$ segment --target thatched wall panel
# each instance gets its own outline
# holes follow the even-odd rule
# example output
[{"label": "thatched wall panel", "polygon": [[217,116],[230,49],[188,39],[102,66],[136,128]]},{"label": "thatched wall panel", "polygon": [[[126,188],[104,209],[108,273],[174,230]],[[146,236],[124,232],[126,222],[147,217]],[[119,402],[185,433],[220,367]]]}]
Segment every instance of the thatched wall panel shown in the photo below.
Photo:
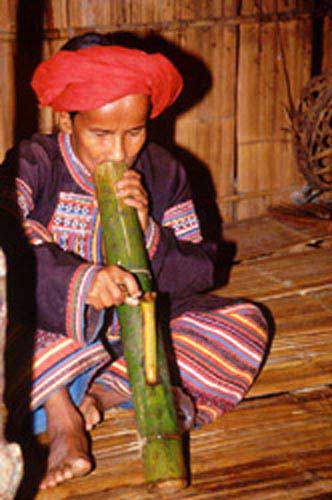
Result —
[{"label": "thatched wall panel", "polygon": [[[183,49],[188,49],[204,62],[211,79],[211,86],[201,100],[177,120],[175,139],[180,146],[186,149],[209,168],[217,190],[217,198],[220,206],[224,197],[234,193],[234,150],[235,116],[236,70],[234,63],[236,51],[236,29],[232,27],[224,27],[220,24],[215,24],[208,28],[188,28],[182,32],[181,41]],[[224,209],[223,215],[228,218],[232,216],[232,202],[230,202],[226,214]]]},{"label": "thatched wall panel", "polygon": [[[285,198],[289,198],[289,192],[299,181],[294,157],[292,153],[291,136],[286,130],[289,126],[284,109],[290,105],[290,98],[297,100],[303,84],[310,76],[311,52],[311,19],[305,18],[299,20],[282,23],[254,24],[241,26],[238,84],[238,115],[237,130],[238,152],[238,167],[237,188],[241,200],[247,198],[251,201],[239,203],[238,218],[245,218],[262,212],[274,200],[274,196],[285,192]],[[290,95],[287,90],[287,78],[290,83]]]}]

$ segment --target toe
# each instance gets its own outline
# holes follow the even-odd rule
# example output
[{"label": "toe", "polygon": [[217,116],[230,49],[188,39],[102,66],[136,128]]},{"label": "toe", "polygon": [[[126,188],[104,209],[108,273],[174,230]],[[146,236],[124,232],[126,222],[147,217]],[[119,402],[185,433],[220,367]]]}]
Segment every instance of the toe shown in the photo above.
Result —
[{"label": "toe", "polygon": [[86,474],[91,471],[92,467],[92,465],[90,461],[85,458],[81,457],[83,458],[78,458],[74,461],[72,462],[71,466],[71,470],[74,477],[82,476]]},{"label": "toe", "polygon": [[49,488],[56,486],[57,482],[53,474],[53,473],[49,472],[46,476],[42,481],[39,487],[39,488],[43,490]]},{"label": "toe", "polygon": [[68,480],[72,478],[73,477],[73,473],[72,469],[70,465],[66,465],[63,469],[63,476],[64,480]]}]

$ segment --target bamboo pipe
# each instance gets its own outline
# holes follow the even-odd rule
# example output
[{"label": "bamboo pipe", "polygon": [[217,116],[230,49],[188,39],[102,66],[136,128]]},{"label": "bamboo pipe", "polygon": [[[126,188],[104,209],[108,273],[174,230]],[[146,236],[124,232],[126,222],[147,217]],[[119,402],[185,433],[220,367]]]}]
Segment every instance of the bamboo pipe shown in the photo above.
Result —
[{"label": "bamboo pipe", "polygon": [[140,304],[135,306],[124,303],[116,308],[120,325],[122,342],[126,361],[137,425],[142,447],[142,459],[146,481],[165,491],[174,491],[187,486],[186,468],[184,462],[182,436],[179,429],[166,358],[159,328],[156,327],[155,312],[155,295],[152,291],[152,282],[141,229],[139,224],[136,210],[116,197],[115,185],[128,168],[124,163],[107,162],[97,166],[94,175],[106,254],[107,265],[119,265],[136,276],[144,295]]}]

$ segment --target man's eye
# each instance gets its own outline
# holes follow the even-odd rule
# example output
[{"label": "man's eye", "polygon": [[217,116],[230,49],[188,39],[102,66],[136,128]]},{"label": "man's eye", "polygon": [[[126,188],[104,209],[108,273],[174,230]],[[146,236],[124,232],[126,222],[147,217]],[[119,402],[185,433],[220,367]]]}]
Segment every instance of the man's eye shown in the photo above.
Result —
[{"label": "man's eye", "polygon": [[131,137],[135,137],[141,134],[144,129],[140,128],[138,129],[129,130],[128,133]]}]

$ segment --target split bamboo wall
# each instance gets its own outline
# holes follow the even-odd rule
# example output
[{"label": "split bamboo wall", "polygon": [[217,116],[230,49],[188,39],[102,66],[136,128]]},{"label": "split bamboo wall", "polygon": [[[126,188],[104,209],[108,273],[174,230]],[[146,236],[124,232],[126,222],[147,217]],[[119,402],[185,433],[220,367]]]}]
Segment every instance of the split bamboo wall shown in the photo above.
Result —
[{"label": "split bamboo wall", "polygon": [[290,106],[290,95],[296,104],[302,88],[314,72],[331,67],[332,27],[327,11],[321,5],[330,3],[308,0],[50,0],[29,2],[16,0],[0,0],[0,28],[1,102],[0,152],[2,156],[12,142],[39,129],[47,133],[53,128],[54,120],[49,110],[39,111],[26,82],[37,62],[55,52],[69,37],[91,30],[106,32],[124,30],[161,40],[185,75],[188,97],[184,96],[175,120],[173,115],[168,115],[169,125],[161,122],[159,142],[169,145],[175,141],[177,151],[193,171],[210,173],[215,190],[216,202],[224,220],[235,221],[263,213],[268,205],[289,200],[290,193],[305,183],[297,171],[285,108]]}]

